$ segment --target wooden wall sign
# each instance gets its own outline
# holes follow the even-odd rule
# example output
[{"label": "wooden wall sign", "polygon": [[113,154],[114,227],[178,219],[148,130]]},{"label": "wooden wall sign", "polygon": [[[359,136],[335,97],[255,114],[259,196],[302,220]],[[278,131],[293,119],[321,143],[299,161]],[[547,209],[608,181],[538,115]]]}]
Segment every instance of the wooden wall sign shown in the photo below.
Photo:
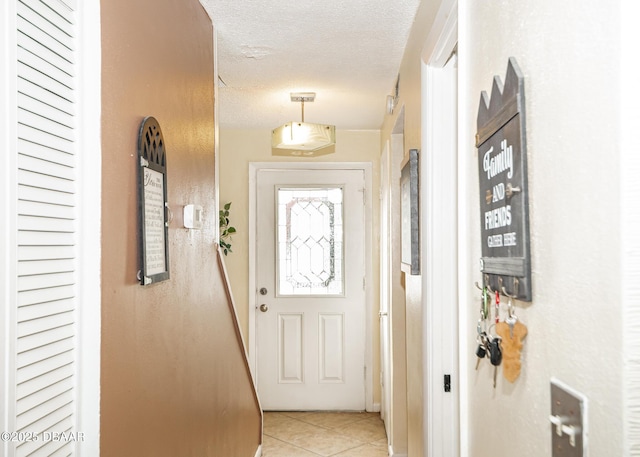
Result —
[{"label": "wooden wall sign", "polygon": [[478,110],[476,144],[478,151],[478,161],[480,196],[480,215],[482,256],[480,264],[484,283],[493,289],[524,301],[532,301],[531,280],[528,193],[525,130],[525,112],[524,79],[514,58],[509,58],[504,86],[498,76],[494,77],[490,100],[482,91]]},{"label": "wooden wall sign", "polygon": [[139,191],[140,264],[141,268],[137,277],[143,286],[169,279],[168,220],[167,185],[167,173],[165,144],[159,124],[154,117],[146,117],[140,126],[138,145],[139,173],[138,185]]}]

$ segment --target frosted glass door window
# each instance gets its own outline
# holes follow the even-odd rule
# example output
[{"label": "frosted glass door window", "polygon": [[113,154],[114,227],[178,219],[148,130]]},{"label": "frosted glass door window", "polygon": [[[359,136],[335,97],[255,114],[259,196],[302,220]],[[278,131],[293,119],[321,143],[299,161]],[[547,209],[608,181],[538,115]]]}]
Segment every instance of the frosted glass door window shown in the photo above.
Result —
[{"label": "frosted glass door window", "polygon": [[277,249],[278,295],[344,295],[343,268],[343,188],[279,188],[277,195]]}]

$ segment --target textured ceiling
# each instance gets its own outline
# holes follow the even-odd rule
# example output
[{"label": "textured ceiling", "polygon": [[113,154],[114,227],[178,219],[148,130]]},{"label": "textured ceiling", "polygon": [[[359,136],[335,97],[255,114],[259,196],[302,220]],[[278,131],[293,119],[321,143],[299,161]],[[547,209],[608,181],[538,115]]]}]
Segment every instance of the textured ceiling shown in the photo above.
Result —
[{"label": "textured ceiling", "polygon": [[316,92],[315,102],[305,104],[305,121],[335,125],[339,129],[380,129],[385,111],[386,95],[392,95],[404,49],[420,0],[329,0],[325,1],[239,0],[200,0],[212,19],[218,35],[218,70],[222,83],[219,92],[219,119],[221,128],[274,128],[287,121],[301,120],[301,105],[290,101],[290,92]]}]

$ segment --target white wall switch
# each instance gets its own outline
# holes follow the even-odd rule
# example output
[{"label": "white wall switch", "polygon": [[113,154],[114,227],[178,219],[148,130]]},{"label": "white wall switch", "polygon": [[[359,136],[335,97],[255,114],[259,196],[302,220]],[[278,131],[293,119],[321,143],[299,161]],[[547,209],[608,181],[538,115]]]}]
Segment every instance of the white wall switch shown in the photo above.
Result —
[{"label": "white wall switch", "polygon": [[185,206],[183,212],[183,219],[184,227],[190,229],[202,229],[203,225],[203,210],[202,206],[190,204]]},{"label": "white wall switch", "polygon": [[581,394],[557,379],[551,378],[551,414],[549,418],[552,425],[552,457],[587,457],[587,398]]}]

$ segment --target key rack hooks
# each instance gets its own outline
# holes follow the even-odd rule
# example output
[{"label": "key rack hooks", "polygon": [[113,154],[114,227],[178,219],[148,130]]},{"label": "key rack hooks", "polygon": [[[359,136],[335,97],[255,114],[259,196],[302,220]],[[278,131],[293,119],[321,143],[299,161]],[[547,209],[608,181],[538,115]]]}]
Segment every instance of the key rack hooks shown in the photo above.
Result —
[{"label": "key rack hooks", "polygon": [[488,281],[488,275],[484,275],[484,277],[483,286],[481,287],[477,281],[474,283],[476,288],[484,292],[485,290],[489,292],[490,293],[495,294],[495,290],[492,289]]},{"label": "key rack hooks", "polygon": [[511,299],[516,299],[518,298],[517,295],[512,295],[507,292],[504,286],[500,289],[502,290],[502,294],[506,296]]},{"label": "key rack hooks", "polygon": [[[526,297],[520,296],[520,280],[516,277],[507,277],[509,281],[505,281],[505,277],[485,274],[483,276],[483,283],[489,292],[493,294],[497,292],[511,299],[526,300]],[[482,289],[476,280],[475,284],[477,288]]]},{"label": "key rack hooks", "polygon": [[496,275],[484,273],[483,276],[483,283],[491,293],[499,292],[500,294],[510,298],[522,301],[531,301],[530,293],[531,293],[530,287],[523,286],[523,284],[518,277],[510,276]]},{"label": "key rack hooks", "polygon": [[505,287],[503,277],[499,276],[497,279],[498,285],[495,289],[491,286],[491,276],[487,274],[483,274],[483,283],[482,287],[478,281],[474,282],[475,287],[482,292],[482,302],[480,310],[480,315],[479,326],[481,321],[485,321],[490,318],[489,305],[492,301],[491,295],[495,296],[495,311],[494,313],[495,323],[500,322],[500,295],[508,298],[507,307],[507,318],[511,319],[515,317],[513,300],[518,300],[519,283],[518,278],[512,278],[512,283],[511,292]]},{"label": "key rack hooks", "polygon": [[503,279],[501,276],[497,278],[500,285],[500,289],[503,295],[507,296],[507,297],[512,299],[516,299],[518,298],[519,286],[519,282],[518,278],[513,278],[513,293],[509,293],[506,288],[503,284]]},{"label": "key rack hooks", "polygon": [[[505,296],[512,299],[518,299],[519,282],[517,278],[513,278],[513,286],[514,294],[509,293],[504,285],[502,285],[503,281],[503,277],[498,277],[498,281],[500,285],[499,290],[500,293]],[[486,290],[494,295],[497,292],[491,286],[489,282],[489,276],[485,274],[485,283],[484,287],[481,287],[477,280],[474,284],[478,290],[482,291]]]}]

